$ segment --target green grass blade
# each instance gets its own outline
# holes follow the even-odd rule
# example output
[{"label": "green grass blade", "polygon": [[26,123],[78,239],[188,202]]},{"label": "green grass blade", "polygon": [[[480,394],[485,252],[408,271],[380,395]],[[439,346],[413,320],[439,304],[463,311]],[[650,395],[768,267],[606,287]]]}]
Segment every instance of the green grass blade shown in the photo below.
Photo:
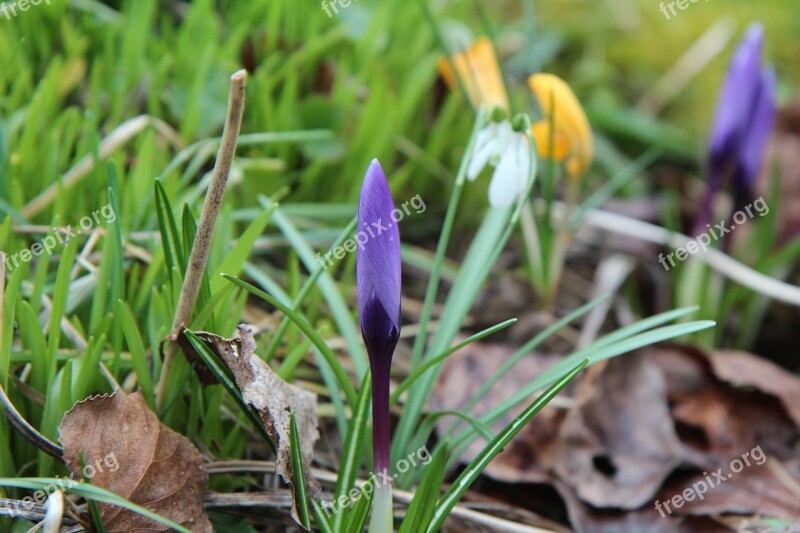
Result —
[{"label": "green grass blade", "polygon": [[320,503],[316,500],[312,498],[310,501],[315,519],[315,522],[321,533],[334,533],[334,531],[329,520],[325,515],[325,511]]},{"label": "green grass blade", "polygon": [[[359,496],[352,505],[347,517],[347,520],[343,529],[343,533],[361,533],[365,525],[370,509],[374,491],[367,491],[363,489],[359,491]],[[337,517],[343,514],[343,508],[337,513]]]},{"label": "green grass blade", "polygon": [[[103,523],[100,511],[96,501],[89,499],[88,504],[93,525],[97,533],[105,533],[105,527]],[[82,449],[80,452],[81,472],[86,472],[87,463],[86,463],[84,451]],[[83,481],[88,484],[92,483],[84,475]]]},{"label": "green grass blade", "polygon": [[390,398],[390,405],[396,403],[402,393],[410,387],[414,382],[418,378],[430,368],[442,361],[460,349],[507,327],[517,322],[517,318],[513,318],[491,327],[471,336],[465,340],[426,362],[413,370],[393,392]]},{"label": "green grass blade", "polygon": [[[225,258],[219,266],[215,270],[215,274],[226,273],[238,276],[241,272],[248,257],[252,250],[257,239],[263,232],[270,219],[273,209],[267,209],[256,217],[239,237],[231,250],[226,254]],[[211,281],[211,291],[215,292],[219,290],[227,284],[217,275],[213,275]]]},{"label": "green grass blade", "polygon": [[290,444],[291,456],[294,479],[294,486],[293,488],[297,505],[297,511],[300,523],[306,530],[311,530],[310,520],[308,506],[307,489],[305,481],[305,474],[303,464],[302,451],[294,413],[290,413]]},{"label": "green grass blade", "polygon": [[263,423],[250,405],[245,402],[237,385],[224,366],[218,361],[216,357],[208,348],[203,341],[190,331],[186,330],[183,333],[187,338],[198,355],[219,380],[224,387],[246,415],[254,427],[268,444],[274,452],[275,445],[263,426]]},{"label": "green grass blade", "polygon": [[425,417],[419,427],[420,440],[424,442],[434,429],[438,420],[445,416],[453,416],[462,420],[471,426],[473,430],[482,436],[488,443],[494,436],[489,426],[477,419],[461,411],[449,410],[443,410],[434,412]]},{"label": "green grass blade", "polygon": [[[451,194],[436,251],[419,322],[419,332],[416,336],[412,350],[412,369],[420,364],[427,341],[427,331],[438,292],[442,266],[449,243],[466,177],[467,169],[477,136],[486,121],[486,109],[480,108],[474,121],[470,138],[456,176],[454,188]],[[421,412],[429,388],[436,376],[434,371],[429,380],[426,376],[415,384],[422,392],[411,397],[404,410],[392,441],[393,448],[401,451],[405,449]],[[449,342],[443,342],[431,347],[431,351],[438,353],[445,351]],[[461,276],[463,271],[459,271],[457,281]]]},{"label": "green grass blade", "polygon": [[61,488],[67,493],[76,495],[88,500],[124,508],[174,529],[182,533],[192,533],[190,530],[168,519],[130,501],[112,492],[90,484],[72,482],[64,483],[64,479],[40,477],[36,478],[0,478],[0,486],[14,487],[35,490],[44,490],[49,487],[55,486]]},{"label": "green grass blade", "polygon": [[[303,235],[278,208],[273,212],[273,218],[276,224],[292,245],[306,268],[310,272],[321,270],[317,283],[331,311],[335,322],[347,344],[349,353],[355,367],[357,376],[360,380],[367,371],[368,367],[366,354],[361,339],[359,329],[357,328],[350,309],[344,299],[332,276],[326,270],[321,269],[313,249]],[[268,208],[273,205],[271,201],[263,196],[258,199]]]},{"label": "green grass blade", "polygon": [[[659,342],[712,327],[715,323],[711,321],[697,321],[684,324],[668,326],[634,336],[601,349],[595,348],[596,344],[576,352],[559,362],[539,376],[523,389],[518,391],[502,403],[481,415],[480,420],[487,425],[495,422],[507,412],[526,398],[551,383],[562,373],[564,368],[569,368],[584,358],[592,364]],[[461,445],[466,446],[473,434],[473,430],[469,429],[453,439],[456,458]]]},{"label": "green grass blade", "polygon": [[319,334],[302,316],[270,295],[246,282],[228,274],[222,274],[223,277],[269,303],[291,318],[294,323],[302,330],[320,352],[334,373],[338,383],[352,409],[357,404],[357,396],[354,388],[344,368]]},{"label": "green grass blade", "polygon": [[[481,387],[476,394],[471,397],[469,401],[462,410],[469,413],[475,405],[484,397],[495,383],[500,380],[502,376],[506,374],[524,357],[555,333],[570,323],[589,312],[608,298],[608,295],[603,295],[575,310],[557,321],[542,331],[513,354],[497,371],[487,378],[486,382]],[[456,428],[458,424],[456,421],[448,430],[445,434],[450,435]]]},{"label": "green grass blade", "polygon": [[[347,433],[343,447],[334,495],[334,500],[347,493],[355,484],[361,462],[361,456],[369,422],[369,415],[371,395],[371,375],[368,373],[363,380],[357,403],[349,423]],[[340,530],[345,515],[341,509],[334,519],[334,529]]]},{"label": "green grass blade", "polygon": [[425,471],[422,481],[417,489],[399,529],[399,533],[417,533],[425,530],[433,517],[444,477],[450,443],[445,438],[437,447]]},{"label": "green grass blade", "polygon": [[[325,270],[322,266],[318,266],[305,282],[291,304],[294,309],[300,309],[313,288]],[[271,360],[275,353],[279,344],[291,322],[287,315],[281,322],[273,337],[269,347],[265,356],[265,360]],[[330,253],[343,243],[346,239],[350,237],[353,233],[357,224],[357,217],[353,217],[334,243],[329,248],[328,253]]]},{"label": "green grass blade", "polygon": [[148,360],[143,341],[140,333],[137,327],[135,318],[126,303],[121,300],[117,300],[117,316],[127,343],[131,356],[131,362],[144,396],[151,408],[154,406],[154,394],[152,378],[149,371],[148,364]]},{"label": "green grass blade", "polygon": [[552,385],[540,396],[533,401],[519,416],[502,430],[478,455],[473,461],[468,464],[437,504],[431,520],[426,529],[427,533],[434,533],[438,531],[453,508],[494,457],[498,455],[519,431],[548,403],[585,368],[589,359],[583,361]]},{"label": "green grass blade", "polygon": [[178,231],[177,226],[169,200],[160,180],[156,179],[154,187],[155,189],[156,211],[167,270],[169,272],[178,267],[181,273],[185,272],[186,263],[183,254],[183,248]]}]

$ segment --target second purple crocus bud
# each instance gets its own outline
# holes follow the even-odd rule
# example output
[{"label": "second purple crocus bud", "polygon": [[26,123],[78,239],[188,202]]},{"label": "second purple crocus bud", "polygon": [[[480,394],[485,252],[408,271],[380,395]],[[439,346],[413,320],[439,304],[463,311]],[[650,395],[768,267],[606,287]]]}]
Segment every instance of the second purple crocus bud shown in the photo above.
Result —
[{"label": "second purple crocus bud", "polygon": [[776,81],[773,67],[762,65],[763,27],[755,22],[748,29],[731,62],[716,111],[709,147],[709,180],[696,228],[702,229],[711,221],[714,196],[727,181],[731,185],[735,203],[734,210],[739,209],[752,199],[756,180],[763,163],[766,148],[775,118],[775,95]]},{"label": "second purple crocus bud", "polygon": [[374,533],[392,532],[392,509],[391,484],[382,480],[389,479],[390,445],[389,387],[392,355],[399,339],[400,327],[401,264],[399,231],[392,217],[394,206],[387,180],[378,160],[373,159],[364,178],[358,205],[358,227],[361,234],[370,236],[365,242],[359,241],[356,265],[357,291],[361,332],[369,357],[372,381],[373,435],[374,469],[377,475],[370,531]]}]

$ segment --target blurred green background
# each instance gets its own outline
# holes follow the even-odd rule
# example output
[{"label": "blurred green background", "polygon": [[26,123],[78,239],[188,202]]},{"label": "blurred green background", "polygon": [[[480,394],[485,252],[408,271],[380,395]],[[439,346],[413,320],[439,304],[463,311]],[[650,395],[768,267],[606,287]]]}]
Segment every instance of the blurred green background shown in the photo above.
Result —
[{"label": "blurred green background", "polygon": [[[283,189],[291,201],[353,202],[363,170],[372,157],[378,157],[391,172],[392,187],[400,199],[420,194],[436,209],[441,209],[471,125],[471,112],[461,96],[450,94],[439,79],[436,62],[441,50],[418,2],[411,0],[357,0],[330,18],[315,1],[259,0],[244,2],[200,0],[190,2],[143,0],[100,3],[93,0],[51,1],[8,19],[0,16],[0,121],[2,137],[0,194],[9,208],[18,209],[96,147],[99,140],[126,119],[143,113],[162,118],[176,129],[184,144],[219,135],[224,117],[228,75],[243,65],[251,72],[243,133],[328,129],[328,139],[240,148],[239,183],[232,191],[237,206],[255,206],[256,193],[272,194]],[[458,23],[476,35],[491,33],[496,40],[516,110],[534,111],[524,79],[539,68],[566,78],[585,105],[599,138],[597,166],[586,187],[591,187],[653,144],[662,145],[669,155],[690,163],[701,157],[718,90],[734,44],[749,22],[760,19],[767,27],[767,56],[777,67],[783,103],[790,99],[800,74],[790,59],[800,55],[800,22],[794,0],[702,0],[667,21],[655,0],[560,0],[556,2],[497,1],[481,10],[478,2],[431,2],[430,9],[444,28]],[[152,131],[140,135],[113,156],[122,170],[126,209],[137,213],[133,229],[149,226],[145,204],[152,205],[152,178],[161,174],[176,150]],[[79,213],[96,204],[100,175],[95,171],[91,188],[75,187],[57,199]],[[690,72],[676,92],[675,77],[663,78],[683,55]],[[475,208],[483,207],[486,182],[469,188],[467,201]],[[162,175],[168,192],[175,192],[194,175]],[[704,34],[707,44],[687,53]],[[46,211],[34,221],[49,222]],[[207,170],[211,163],[205,160],[198,169]],[[662,88],[673,95],[663,99]]]}]

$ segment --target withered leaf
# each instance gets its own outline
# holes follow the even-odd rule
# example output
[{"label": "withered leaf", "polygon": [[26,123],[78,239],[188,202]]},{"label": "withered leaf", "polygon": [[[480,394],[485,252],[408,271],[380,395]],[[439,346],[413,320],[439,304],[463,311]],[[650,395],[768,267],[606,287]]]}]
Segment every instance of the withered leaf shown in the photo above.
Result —
[{"label": "withered leaf", "polygon": [[676,495],[681,495],[688,489],[691,497],[695,487],[711,486],[699,497],[694,497],[689,501],[684,501],[680,509],[674,509],[675,514],[684,515],[703,515],[710,516],[726,514],[767,517],[788,520],[800,520],[800,500],[791,487],[797,486],[798,468],[790,463],[779,467],[793,480],[787,483],[778,478],[767,464],[758,464],[759,458],[751,460],[750,465],[744,464],[740,472],[734,474],[730,470],[730,462],[722,466],[722,481],[712,474],[715,470],[710,467],[707,476],[699,472],[676,476],[667,483],[659,495],[659,501],[668,501]]},{"label": "withered leaf", "polygon": [[[312,496],[319,496],[319,485],[310,473],[310,467],[313,457],[314,444],[319,438],[316,410],[317,398],[316,394],[284,381],[255,353],[256,346],[251,327],[244,325],[238,325],[238,339],[227,339],[207,332],[195,332],[218,358],[226,364],[233,374],[245,402],[255,407],[266,430],[276,447],[276,470],[287,483],[296,486],[292,467],[290,447],[290,414],[294,412],[301,445],[306,484]],[[293,512],[296,518],[297,501],[294,501]]]},{"label": "withered leaf", "polygon": [[721,380],[736,386],[748,386],[779,399],[788,414],[796,425],[800,428],[800,379],[777,365],[766,359],[744,352],[719,350],[710,354],[710,361],[713,373]]},{"label": "withered leaf", "polygon": [[[497,480],[509,482],[542,482],[550,465],[557,442],[558,429],[564,417],[564,410],[547,406],[528,423],[503,451],[484,469],[484,474]],[[475,342],[448,358],[431,398],[433,409],[461,411],[485,382],[485,377],[494,374],[515,353],[513,348],[499,344]],[[556,356],[545,356],[537,353],[532,354],[518,362],[513,371],[505,374],[473,408],[469,415],[478,417],[509,398],[514,393],[524,387],[558,360]],[[459,460],[465,463],[473,460],[487,443],[478,438],[463,453]],[[497,423],[492,425],[492,430],[498,431],[513,420],[525,406],[520,406],[507,412]],[[453,422],[452,418],[442,418],[436,426],[443,432],[450,428]]]},{"label": "withered leaf", "polygon": [[[208,476],[202,456],[186,438],[163,425],[140,393],[128,395],[120,390],[112,394],[92,397],[77,403],[64,417],[59,428],[61,442],[64,448],[64,459],[74,479],[82,479],[82,474],[87,474],[93,484],[113,492],[196,532],[212,532],[212,526],[203,509],[203,501],[208,482]],[[169,530],[166,526],[128,510],[111,505],[99,504],[102,520],[108,532],[148,531],[153,532]],[[81,451],[85,456],[86,468],[82,468]]]},{"label": "withered leaf", "polygon": [[561,443],[558,449],[555,471],[585,501],[598,508],[635,509],[650,501],[663,482],[681,462],[682,448],[671,419],[666,399],[666,387],[663,375],[657,365],[642,354],[634,354],[621,359],[611,359],[592,385],[588,394],[568,415],[560,431]]},{"label": "withered leaf", "polygon": [[[217,377],[196,352],[184,334],[179,334],[176,340],[185,355],[187,361],[193,368],[201,384],[206,385],[212,385],[221,383]],[[228,340],[218,336],[207,332],[197,331],[195,334],[208,346],[221,344],[219,340]],[[231,342],[238,342],[237,339]]]}]

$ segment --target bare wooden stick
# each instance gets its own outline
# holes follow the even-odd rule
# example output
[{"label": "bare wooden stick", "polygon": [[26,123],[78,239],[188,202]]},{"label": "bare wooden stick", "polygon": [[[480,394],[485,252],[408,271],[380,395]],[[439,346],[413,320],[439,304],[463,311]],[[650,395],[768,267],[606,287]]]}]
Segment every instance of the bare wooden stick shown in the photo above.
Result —
[{"label": "bare wooden stick", "polygon": [[[755,270],[717,249],[710,248],[703,253],[693,255],[693,259],[702,261],[724,276],[763,295],[785,303],[800,307],[800,287],[776,279]],[[624,234],[654,243],[677,248],[694,239],[650,223],[602,210],[592,210],[587,214],[586,223],[613,232]]]},{"label": "bare wooden stick", "polygon": [[[246,71],[240,70],[232,75],[226,122],[211,182],[208,190],[192,247],[171,330],[171,340],[175,339],[183,326],[189,324],[194,306],[199,292],[209,253],[216,222],[221,206],[227,181],[234,158],[242,120],[245,99]],[[172,361],[177,350],[177,343],[169,342],[166,347],[163,365],[155,391],[156,405],[159,409],[163,406],[166,386]]]},{"label": "bare wooden stick", "polygon": [[[767,297],[795,306],[800,308],[800,286],[793,285],[759,272],[717,249],[709,248],[706,252],[694,254],[692,258],[703,262],[720,274]],[[591,209],[586,215],[584,224],[608,231],[626,235],[648,242],[676,248],[684,245],[693,238],[641,220],[599,209]],[[569,213],[565,204],[553,201],[553,215],[559,218],[567,217]],[[544,203],[536,201],[536,209],[544,209]]]},{"label": "bare wooden stick", "polygon": [[[208,493],[205,499],[205,507],[210,509],[219,508],[246,507],[252,508],[267,507],[288,509],[291,505],[291,498],[288,491],[276,494],[254,493],[226,494]],[[460,518],[495,530],[513,533],[553,533],[552,530],[513,522],[474,510],[463,504],[454,506],[451,516]],[[274,461],[243,461],[232,460],[207,463],[207,469],[210,474],[245,472],[252,473],[266,473],[270,474],[275,472]],[[335,484],[337,480],[337,473],[315,468],[312,473],[316,478],[325,483]],[[413,498],[414,494],[410,492],[395,489],[396,500],[408,505]],[[362,486],[367,482],[362,479],[357,479],[357,485]]]}]

